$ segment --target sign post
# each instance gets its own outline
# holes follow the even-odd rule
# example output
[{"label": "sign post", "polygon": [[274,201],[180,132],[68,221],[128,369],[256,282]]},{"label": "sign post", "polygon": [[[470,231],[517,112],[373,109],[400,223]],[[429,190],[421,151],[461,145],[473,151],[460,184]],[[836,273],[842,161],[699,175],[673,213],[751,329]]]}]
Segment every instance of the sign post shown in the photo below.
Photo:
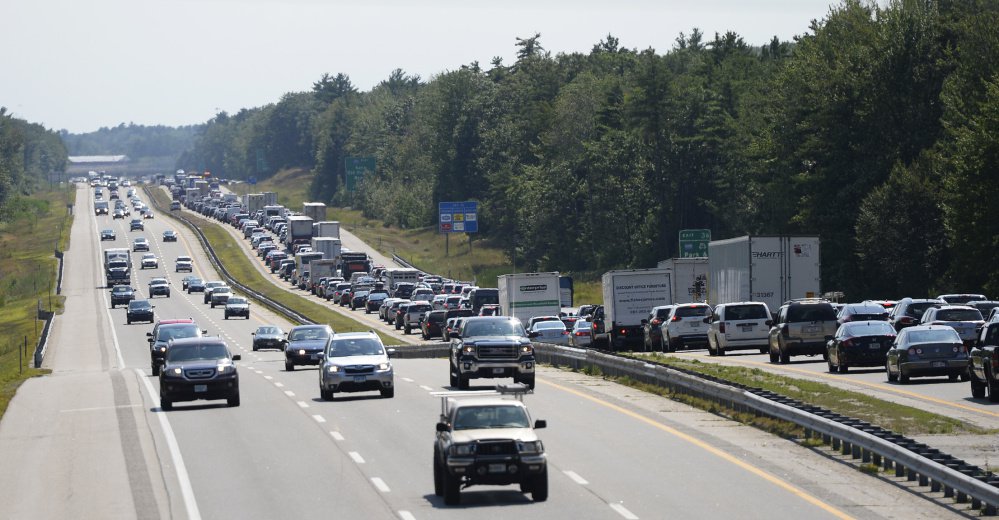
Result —
[{"label": "sign post", "polygon": [[709,229],[688,229],[679,231],[679,258],[708,258],[708,244],[711,239],[711,233]]}]

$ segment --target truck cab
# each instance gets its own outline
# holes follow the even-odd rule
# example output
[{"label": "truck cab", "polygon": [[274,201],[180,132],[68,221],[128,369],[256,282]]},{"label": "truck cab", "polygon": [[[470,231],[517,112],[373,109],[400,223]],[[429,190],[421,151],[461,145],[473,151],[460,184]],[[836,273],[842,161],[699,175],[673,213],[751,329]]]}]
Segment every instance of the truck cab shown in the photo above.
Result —
[{"label": "truck cab", "polygon": [[971,351],[969,364],[971,391],[973,398],[983,398],[987,396],[990,402],[999,402],[999,322],[989,322],[984,325],[979,333],[978,339]]}]

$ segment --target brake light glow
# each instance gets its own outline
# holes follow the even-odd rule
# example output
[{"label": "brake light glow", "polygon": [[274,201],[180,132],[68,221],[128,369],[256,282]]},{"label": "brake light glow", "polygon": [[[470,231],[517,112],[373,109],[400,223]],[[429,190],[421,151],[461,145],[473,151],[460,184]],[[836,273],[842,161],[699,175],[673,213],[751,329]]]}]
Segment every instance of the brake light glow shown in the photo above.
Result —
[{"label": "brake light glow", "polygon": [[674,315],[670,320],[670,321],[675,322],[680,321],[680,317]]}]

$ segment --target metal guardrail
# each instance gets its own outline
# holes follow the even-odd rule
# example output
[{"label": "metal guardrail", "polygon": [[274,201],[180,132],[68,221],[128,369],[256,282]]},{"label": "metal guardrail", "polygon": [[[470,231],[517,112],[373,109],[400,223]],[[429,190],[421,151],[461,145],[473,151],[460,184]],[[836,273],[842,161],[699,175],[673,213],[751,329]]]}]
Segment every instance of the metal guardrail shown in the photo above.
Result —
[{"label": "metal guardrail", "polygon": [[753,413],[789,422],[804,428],[808,436],[818,436],[827,444],[853,458],[894,471],[896,475],[929,487],[931,492],[943,492],[945,498],[955,498],[957,503],[970,503],[972,509],[981,510],[984,515],[995,515],[999,504],[999,475],[989,473],[920,443],[858,420],[833,420],[837,415],[817,407],[809,407],[775,394],[747,389],[658,364],[595,351],[535,343],[535,351],[539,362],[581,370],[588,367],[596,367],[609,376],[626,377],[645,383],[664,387],[686,394],[714,401],[739,411]]},{"label": "metal guardrail", "polygon": [[401,265],[406,268],[420,269],[415,266],[406,260],[402,257],[396,254],[392,254],[392,258],[397,264]]}]

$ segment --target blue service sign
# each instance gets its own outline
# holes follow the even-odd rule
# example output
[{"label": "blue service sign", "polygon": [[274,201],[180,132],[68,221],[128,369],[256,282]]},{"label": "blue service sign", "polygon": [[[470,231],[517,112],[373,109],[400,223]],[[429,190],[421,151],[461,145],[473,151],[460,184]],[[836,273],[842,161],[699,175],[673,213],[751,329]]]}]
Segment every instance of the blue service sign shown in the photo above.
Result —
[{"label": "blue service sign", "polygon": [[439,202],[439,231],[442,233],[473,233],[477,232],[477,224],[478,202],[472,201],[465,202]]}]

